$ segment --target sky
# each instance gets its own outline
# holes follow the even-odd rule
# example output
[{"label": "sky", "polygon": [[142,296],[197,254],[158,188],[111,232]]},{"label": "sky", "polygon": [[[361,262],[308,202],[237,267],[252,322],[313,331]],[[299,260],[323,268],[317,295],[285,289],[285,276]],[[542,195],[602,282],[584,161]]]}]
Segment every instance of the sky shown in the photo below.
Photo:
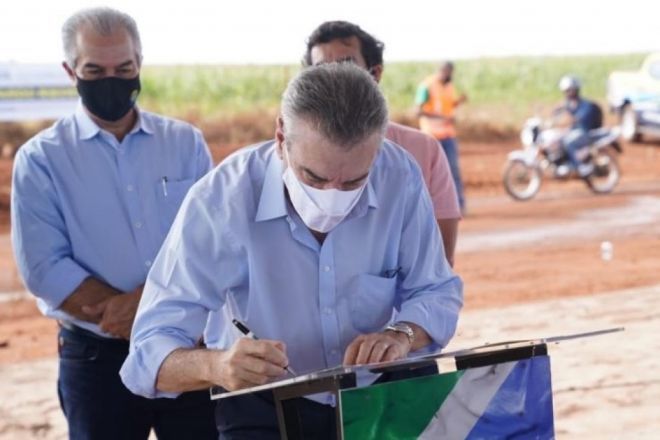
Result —
[{"label": "sky", "polygon": [[386,43],[385,61],[411,61],[530,55],[603,54],[660,51],[660,2],[656,0],[471,0],[404,0],[326,0],[322,1],[266,0],[182,0],[108,0],[104,3],[75,0],[3,0],[0,9],[0,62],[11,61],[22,63],[55,63],[62,60],[60,29],[62,22],[75,11],[83,7],[106,5],[125,11],[135,18],[141,33],[146,64],[288,64],[300,62],[307,36],[323,21],[339,19],[352,21]]}]

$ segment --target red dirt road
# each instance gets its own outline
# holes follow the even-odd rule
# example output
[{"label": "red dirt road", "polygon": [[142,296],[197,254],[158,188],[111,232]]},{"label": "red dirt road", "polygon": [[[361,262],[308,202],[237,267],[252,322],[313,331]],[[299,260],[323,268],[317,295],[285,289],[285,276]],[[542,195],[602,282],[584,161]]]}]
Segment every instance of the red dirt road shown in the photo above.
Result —
[{"label": "red dirt road", "polygon": [[[620,161],[625,175],[613,195],[594,196],[579,182],[558,183],[553,181],[544,186],[536,199],[523,203],[513,201],[505,195],[500,182],[501,172],[507,152],[516,146],[514,141],[510,146],[503,144],[461,144],[461,164],[467,185],[468,216],[461,222],[456,269],[465,282],[465,304],[468,309],[487,308],[538,300],[567,297],[660,283],[660,145],[627,145]],[[22,299],[7,301],[12,296],[0,293],[0,363],[10,363],[56,355],[55,323],[41,316],[31,300]],[[0,241],[0,292],[13,292],[20,288],[12,260],[4,210],[0,210],[0,220],[4,219]],[[613,261],[602,261],[600,254],[601,241],[611,241],[614,247]],[[5,175],[11,164],[0,160],[0,174]],[[213,147],[215,157],[224,156],[228,149]]]}]

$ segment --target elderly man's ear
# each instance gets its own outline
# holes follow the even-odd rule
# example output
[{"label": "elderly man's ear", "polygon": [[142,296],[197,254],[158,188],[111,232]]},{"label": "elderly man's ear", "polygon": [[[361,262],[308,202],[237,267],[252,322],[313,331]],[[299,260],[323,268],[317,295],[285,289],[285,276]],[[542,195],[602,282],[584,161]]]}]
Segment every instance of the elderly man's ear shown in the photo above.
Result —
[{"label": "elderly man's ear", "polygon": [[73,85],[76,85],[76,81],[77,77],[75,72],[72,67],[69,66],[66,61],[62,61],[62,66],[70,79],[72,81]]}]

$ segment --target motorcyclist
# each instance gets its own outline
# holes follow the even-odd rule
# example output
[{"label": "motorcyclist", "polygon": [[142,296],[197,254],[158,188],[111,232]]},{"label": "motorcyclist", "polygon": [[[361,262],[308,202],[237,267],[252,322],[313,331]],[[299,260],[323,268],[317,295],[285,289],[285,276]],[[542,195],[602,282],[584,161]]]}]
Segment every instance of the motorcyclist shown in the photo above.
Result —
[{"label": "motorcyclist", "polygon": [[554,110],[553,115],[556,117],[563,114],[567,114],[570,118],[570,129],[562,138],[562,146],[566,150],[571,166],[576,170],[580,177],[588,177],[593,171],[594,167],[592,162],[585,163],[579,159],[579,150],[589,145],[590,142],[589,131],[601,127],[603,118],[601,109],[595,102],[582,98],[580,94],[581,82],[577,77],[570,75],[564,75],[559,82],[559,88],[565,97],[564,103]]}]

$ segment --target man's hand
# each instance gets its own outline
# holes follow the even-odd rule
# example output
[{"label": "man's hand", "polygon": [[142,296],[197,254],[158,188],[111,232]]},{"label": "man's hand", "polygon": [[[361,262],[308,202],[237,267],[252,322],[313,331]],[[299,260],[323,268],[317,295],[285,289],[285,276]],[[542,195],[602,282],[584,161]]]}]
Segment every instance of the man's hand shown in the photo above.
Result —
[{"label": "man's hand", "polygon": [[248,338],[240,338],[229,350],[214,352],[215,356],[211,364],[210,372],[207,380],[212,383],[220,385],[230,391],[264,384],[285,374],[289,362],[285,353],[286,348],[283,342],[268,340],[255,340]]},{"label": "man's hand", "polygon": [[391,361],[405,358],[412,347],[406,334],[388,331],[380,333],[373,333],[359,336],[347,347],[344,358],[344,365],[352,365],[367,364]]},{"label": "man's hand", "polygon": [[85,311],[86,307],[98,305],[105,302],[114,296],[122,293],[120,291],[92,277],[88,277],[68,296],[60,306],[59,309],[78,319],[98,324],[101,319],[101,314],[90,314]]},{"label": "man's hand", "polygon": [[113,296],[95,305],[89,306],[83,306],[83,311],[90,316],[98,317],[101,330],[114,336],[129,340],[130,338],[131,330],[142,293],[143,285],[131,292]]}]

